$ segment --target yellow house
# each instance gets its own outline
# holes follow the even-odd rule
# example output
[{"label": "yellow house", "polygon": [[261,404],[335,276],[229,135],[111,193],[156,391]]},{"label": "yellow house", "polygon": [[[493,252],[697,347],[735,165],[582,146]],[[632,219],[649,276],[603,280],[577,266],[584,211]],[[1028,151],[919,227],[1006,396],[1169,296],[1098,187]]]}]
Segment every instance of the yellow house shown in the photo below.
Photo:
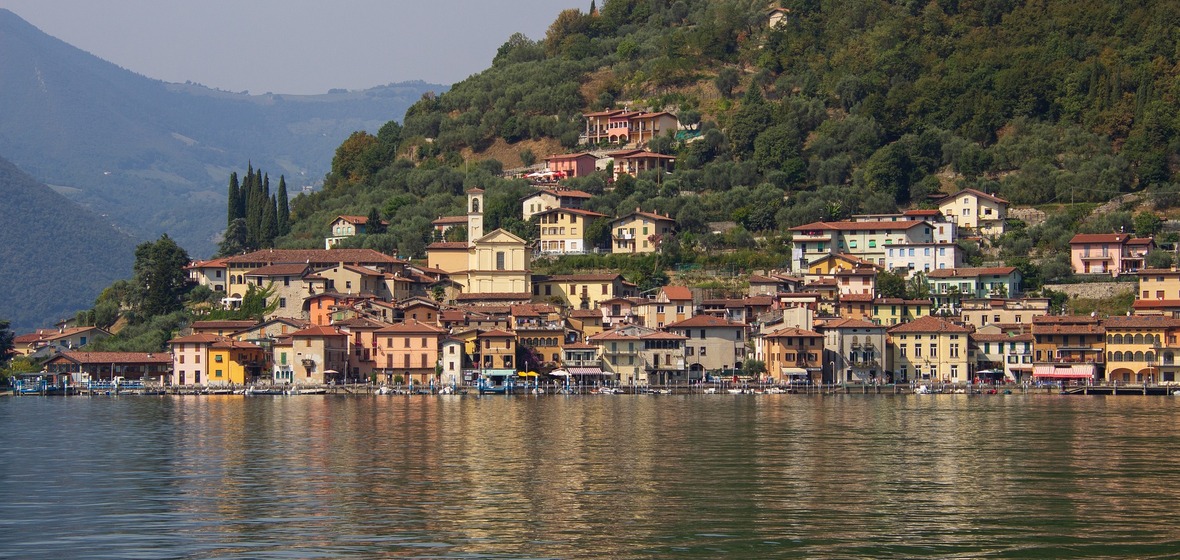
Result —
[{"label": "yellow house", "polygon": [[813,276],[829,276],[843,270],[854,270],[860,268],[870,268],[874,270],[881,270],[882,267],[872,262],[847,253],[837,253],[823,256],[817,259],[808,264],[807,273]]},{"label": "yellow house", "polygon": [[585,239],[587,227],[595,220],[606,218],[606,215],[586,210],[574,208],[553,208],[536,214],[539,221],[539,254],[546,255],[582,254],[593,251],[597,247],[592,247]]},{"label": "yellow house", "polygon": [[982,234],[989,235],[999,235],[1004,233],[1009,202],[996,196],[973,189],[967,188],[962,190],[939,201],[939,210],[949,219],[959,227],[973,229]]},{"label": "yellow house", "polygon": [[1180,271],[1175,266],[1167,269],[1142,269],[1138,272],[1139,280],[1139,287],[1134,307],[1137,314],[1146,311],[1174,311],[1180,308]]},{"label": "yellow house", "polygon": [[890,326],[907,322],[930,315],[932,308],[932,302],[927,299],[877,298],[872,301],[872,316],[870,320],[876,324]]},{"label": "yellow house", "polygon": [[671,217],[649,212],[644,212],[637,208],[634,212],[615,220],[611,223],[612,241],[612,253],[657,253],[661,240],[675,230],[675,222]]},{"label": "yellow house", "polygon": [[926,316],[888,329],[888,333],[892,341],[892,363],[897,380],[926,380],[956,383],[972,380],[976,361],[970,339],[973,328],[940,317]]},{"label": "yellow house", "polygon": [[212,343],[209,347],[208,385],[228,384],[241,385],[258,378],[267,369],[266,352],[263,348],[253,343],[236,341],[231,339],[223,339]]},{"label": "yellow house", "polygon": [[577,309],[596,309],[604,301],[620,297],[634,296],[635,285],[625,280],[620,273],[588,273],[534,277],[533,283],[533,301],[551,302],[554,297],[559,298],[566,307]]},{"label": "yellow house", "polygon": [[1176,358],[1180,351],[1180,346],[1176,342],[1176,333],[1180,328],[1180,319],[1158,316],[1139,316],[1119,317],[1104,319],[1106,342],[1106,367],[1108,380],[1124,383],[1133,382],[1175,382],[1178,365]]}]

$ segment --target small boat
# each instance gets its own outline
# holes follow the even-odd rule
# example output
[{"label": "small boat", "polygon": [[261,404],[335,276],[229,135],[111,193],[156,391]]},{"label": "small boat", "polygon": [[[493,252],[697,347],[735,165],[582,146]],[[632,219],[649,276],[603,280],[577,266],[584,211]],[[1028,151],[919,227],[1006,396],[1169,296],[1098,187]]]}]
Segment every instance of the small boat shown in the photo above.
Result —
[{"label": "small boat", "polygon": [[290,395],[299,395],[322,394],[326,394],[326,389],[322,388],[307,387],[307,388],[293,387],[288,389],[285,394]]},{"label": "small boat", "polygon": [[704,389],[704,393],[707,394],[716,394],[718,389],[711,387],[709,388]]},{"label": "small boat", "polygon": [[373,392],[378,395],[383,395],[392,394],[393,390],[387,386],[382,386]]},{"label": "small boat", "polygon": [[914,390],[914,394],[931,394],[932,392],[930,388],[926,385],[921,385]]}]

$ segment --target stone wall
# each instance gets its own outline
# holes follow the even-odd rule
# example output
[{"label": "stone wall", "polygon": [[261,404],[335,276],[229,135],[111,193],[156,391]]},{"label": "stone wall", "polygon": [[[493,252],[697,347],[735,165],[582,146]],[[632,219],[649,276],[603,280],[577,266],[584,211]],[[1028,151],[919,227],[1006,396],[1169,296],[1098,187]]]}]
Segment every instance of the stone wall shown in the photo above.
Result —
[{"label": "stone wall", "polygon": [[1046,212],[1033,208],[1023,208],[1010,208],[1008,212],[1008,217],[1018,219],[1026,223],[1029,228],[1043,223],[1046,219]]},{"label": "stone wall", "polygon": [[1072,298],[1093,299],[1108,299],[1124,293],[1137,291],[1137,282],[1096,282],[1094,283],[1064,284],[1047,284],[1043,287],[1056,292],[1064,292]]}]

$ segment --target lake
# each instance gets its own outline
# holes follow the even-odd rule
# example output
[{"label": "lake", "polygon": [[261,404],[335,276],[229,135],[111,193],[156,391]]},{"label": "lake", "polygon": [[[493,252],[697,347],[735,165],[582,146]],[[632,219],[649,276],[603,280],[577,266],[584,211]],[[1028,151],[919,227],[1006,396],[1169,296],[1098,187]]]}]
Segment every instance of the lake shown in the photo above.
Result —
[{"label": "lake", "polygon": [[0,558],[338,558],[342,557],[535,558],[1003,557],[1010,558],[1174,557],[1180,554],[1180,460],[1180,400],[1174,397],[1018,395],[827,396],[713,395],[254,397],[231,396],[27,397],[0,399]]}]

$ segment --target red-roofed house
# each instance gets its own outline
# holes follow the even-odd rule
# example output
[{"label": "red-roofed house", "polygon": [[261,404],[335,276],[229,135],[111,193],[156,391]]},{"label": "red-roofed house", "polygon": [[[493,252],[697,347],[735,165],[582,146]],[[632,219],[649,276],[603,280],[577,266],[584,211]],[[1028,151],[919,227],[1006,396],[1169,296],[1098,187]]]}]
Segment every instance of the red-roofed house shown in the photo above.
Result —
[{"label": "red-roofed house", "polygon": [[402,383],[428,383],[434,378],[440,350],[439,342],[446,335],[446,331],[436,326],[411,319],[398,324],[390,325],[376,331],[377,344],[375,360],[377,373],[384,376],[385,383],[395,382],[395,376],[402,376]]},{"label": "red-roofed house", "polygon": [[565,177],[582,177],[587,176],[595,172],[596,168],[597,157],[589,153],[584,152],[580,153],[555,155],[548,156],[545,160],[547,169],[552,172],[558,173]]},{"label": "red-roofed house", "polygon": [[586,128],[579,143],[588,144],[615,143],[637,147],[662,134],[673,134],[678,130],[679,122],[675,115],[665,112],[641,112],[616,109],[584,114],[586,121]]},{"label": "red-roofed house", "polygon": [[590,199],[592,195],[583,191],[570,189],[543,188],[521,199],[523,220],[528,221],[533,215],[550,210],[561,208],[569,208],[580,209],[586,201]]},{"label": "red-roofed house", "polygon": [[637,208],[634,212],[611,221],[612,243],[612,253],[618,254],[653,253],[658,251],[660,243],[665,237],[674,231],[677,222],[669,216],[661,215],[657,213],[645,212]]},{"label": "red-roofed house", "polygon": [[974,329],[945,318],[929,315],[889,328],[888,333],[893,345],[892,362],[897,380],[903,382],[907,380],[931,380],[955,383],[970,381],[973,377],[976,362],[970,342],[970,336]]},{"label": "red-roofed house", "polygon": [[1000,235],[1004,233],[1009,202],[996,196],[980,191],[968,188],[962,190],[939,201],[939,210],[949,219],[960,227],[970,229],[985,235]]},{"label": "red-roofed house", "polygon": [[639,150],[630,150],[619,152],[613,152],[609,154],[613,160],[613,166],[616,180],[625,175],[636,177],[642,172],[656,170],[666,173],[671,171],[675,162],[676,157],[668,155]]},{"label": "red-roofed house", "polygon": [[788,326],[761,336],[761,354],[764,359],[768,376],[778,383],[817,383],[828,380],[823,379],[823,368],[824,340],[823,335],[813,331]]},{"label": "red-roofed house", "polygon": [[685,345],[688,339],[681,335],[659,331],[638,325],[629,325],[590,337],[589,343],[599,346],[605,372],[611,374],[622,385],[638,385],[665,384],[686,381]]},{"label": "red-roofed house", "polygon": [[698,315],[693,317],[666,325],[666,331],[685,336],[685,359],[688,363],[689,379],[694,381],[703,379],[704,372],[709,371],[740,369],[746,357],[747,325],[711,315]]},{"label": "red-roofed house", "polygon": [[1125,233],[1114,233],[1110,234],[1077,234],[1070,240],[1071,254],[1071,263],[1075,274],[1108,274],[1116,277],[1120,274],[1136,271],[1143,268],[1145,255],[1154,247],[1152,238],[1135,238]]},{"label": "red-roofed house", "polygon": [[586,234],[592,223],[598,220],[609,218],[605,214],[574,208],[553,208],[535,214],[539,222],[539,241],[536,252],[541,255],[578,255],[596,251],[600,249],[585,241]]},{"label": "red-roofed house", "polygon": [[792,260],[792,269],[799,271],[809,270],[811,263],[830,255],[846,253],[863,259],[883,267],[890,250],[935,244],[953,243],[955,236],[955,226],[951,223],[938,223],[921,220],[902,220],[898,221],[863,221],[817,222],[789,228],[793,235]]},{"label": "red-roofed house", "polygon": [[835,368],[835,380],[842,382],[851,382],[866,383],[885,380],[887,369],[886,327],[862,319],[843,318],[829,321],[815,329],[825,336],[825,354],[824,361]]},{"label": "red-roofed house", "polygon": [[642,317],[642,324],[660,329],[669,324],[685,320],[695,315],[695,305],[692,291],[686,286],[665,286],[660,289],[655,298],[636,310]]},{"label": "red-roofed house", "polygon": [[86,381],[104,380],[109,381],[116,377],[123,377],[129,380],[153,381],[162,384],[168,377],[173,358],[167,353],[65,351],[59,353],[44,364],[45,371],[55,374],[70,374],[74,384]]},{"label": "red-roofed house", "polygon": [[1022,275],[1016,267],[967,267],[962,268],[931,270],[927,276],[936,308],[953,306],[958,307],[963,298],[1016,297],[1022,292]]},{"label": "red-roofed house", "polygon": [[334,327],[322,326],[315,326],[292,333],[290,351],[294,354],[293,358],[277,355],[285,350],[279,343],[274,346],[275,381],[299,384],[317,385],[329,382],[343,382],[347,371],[349,351],[348,334]]},{"label": "red-roofed house", "polygon": [[[353,236],[366,233],[366,228],[368,224],[368,220],[367,216],[346,215],[340,215],[333,219],[329,226],[331,231],[331,235],[325,238],[325,249],[330,249],[336,245],[342,240]],[[388,225],[388,221],[382,220],[382,225]]]}]

